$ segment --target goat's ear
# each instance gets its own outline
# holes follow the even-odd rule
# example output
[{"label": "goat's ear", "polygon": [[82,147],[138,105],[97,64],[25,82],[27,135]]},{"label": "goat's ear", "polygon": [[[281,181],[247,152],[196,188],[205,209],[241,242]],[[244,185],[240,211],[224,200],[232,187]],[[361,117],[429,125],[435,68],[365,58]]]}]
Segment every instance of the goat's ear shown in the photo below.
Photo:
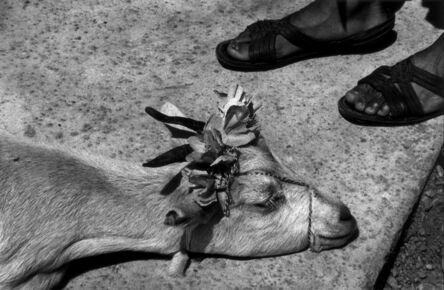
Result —
[{"label": "goat's ear", "polygon": [[266,152],[279,164],[282,171],[283,176],[285,176],[295,179],[293,178],[300,179],[306,179],[307,181],[307,177],[302,178],[302,176],[295,171],[290,167],[285,164],[281,159],[274,151],[274,150],[267,145],[265,140],[261,135],[258,139],[258,140],[256,145],[261,148],[264,152]]},{"label": "goat's ear", "polygon": [[[170,132],[172,136],[172,138],[177,139],[185,139],[191,136],[196,135],[196,131],[190,129],[184,126],[176,124],[165,124],[165,125]],[[187,116],[176,106],[171,103],[167,102],[161,107],[160,112],[166,115],[171,116],[187,118]]]},{"label": "goat's ear", "polygon": [[201,224],[206,224],[217,211],[217,206],[213,204],[204,208],[198,205],[191,197],[191,195],[187,195],[181,200],[176,201],[172,206],[172,207],[167,213],[165,217],[164,224],[171,226],[184,226],[186,227]]},{"label": "goat's ear", "polygon": [[146,107],[145,112],[155,119],[161,122],[166,123],[170,125],[180,125],[198,133],[200,133],[203,129],[205,125],[205,122],[203,122],[188,118],[180,116],[171,115],[167,115],[159,111],[158,111],[151,107]]},{"label": "goat's ear", "polygon": [[[192,136],[196,136],[196,131],[188,128],[184,126],[177,124],[164,124],[169,131],[171,135],[172,141],[171,141],[173,146],[177,146],[187,144],[186,138],[187,139]],[[187,118],[187,116],[176,106],[171,103],[167,102],[161,107],[160,112],[165,115],[171,116]]]},{"label": "goat's ear", "polygon": [[173,163],[180,162],[185,162],[186,160],[186,156],[192,152],[194,152],[192,148],[189,144],[185,144],[171,149],[148,161],[143,164],[144,167],[159,167]]},{"label": "goat's ear", "polygon": [[172,209],[174,210],[170,210],[166,215],[164,222],[165,225],[172,226],[176,226],[183,225],[189,222],[190,221],[190,217],[183,213],[181,210],[177,209]]},{"label": "goat's ear", "polygon": [[180,185],[183,176],[181,172],[179,172],[164,186],[160,192],[161,195],[168,195],[174,192]]}]

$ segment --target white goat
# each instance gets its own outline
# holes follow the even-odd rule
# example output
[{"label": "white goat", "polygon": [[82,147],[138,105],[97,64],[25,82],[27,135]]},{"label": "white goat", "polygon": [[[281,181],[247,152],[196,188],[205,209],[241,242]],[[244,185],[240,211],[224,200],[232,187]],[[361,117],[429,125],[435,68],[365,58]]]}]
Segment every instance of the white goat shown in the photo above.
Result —
[{"label": "white goat", "polygon": [[[189,184],[182,180],[167,194],[160,194],[168,182],[189,163],[179,162],[156,168],[149,168],[136,164],[108,159],[94,155],[76,152],[59,147],[33,143],[4,135],[0,139],[0,289],[47,289],[59,283],[69,260],[111,252],[131,250],[175,255],[173,270],[182,272],[187,250],[193,252],[255,257],[276,255],[300,251],[310,247],[315,251],[342,246],[351,240],[357,233],[356,223],[346,206],[339,202],[327,199],[314,189],[291,179],[291,172],[275,159],[260,135],[246,145],[237,147],[239,172],[233,177],[230,187],[229,217],[224,215],[216,202],[209,211],[193,202]],[[165,223],[165,218],[169,213],[178,211],[177,215],[191,223]],[[229,97],[240,92],[238,87]]]}]

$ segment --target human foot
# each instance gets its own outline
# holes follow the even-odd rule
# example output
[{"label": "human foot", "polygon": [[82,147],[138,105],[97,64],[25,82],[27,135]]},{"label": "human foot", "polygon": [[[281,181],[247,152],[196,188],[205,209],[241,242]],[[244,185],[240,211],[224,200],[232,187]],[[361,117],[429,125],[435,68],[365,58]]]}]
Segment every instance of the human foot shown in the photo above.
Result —
[{"label": "human foot", "polygon": [[444,115],[444,34],[442,34],[437,41],[427,48],[391,68],[387,67],[380,68],[364,79],[354,88],[348,92],[339,104],[339,109],[342,115],[351,122],[372,125],[405,125],[418,123],[440,115]]},{"label": "human foot", "polygon": [[[339,40],[347,37],[370,29],[385,22],[394,16],[394,10],[386,6],[379,1],[353,0],[339,0],[335,1],[327,0],[316,0],[303,9],[288,16],[289,23],[303,34],[318,40]],[[255,35],[257,31],[253,29],[247,29],[231,42],[226,50],[229,56],[235,59],[245,61],[250,60],[250,48],[251,42],[263,35]],[[275,55],[278,59],[296,52],[302,49],[281,35],[277,35],[275,42]]]}]

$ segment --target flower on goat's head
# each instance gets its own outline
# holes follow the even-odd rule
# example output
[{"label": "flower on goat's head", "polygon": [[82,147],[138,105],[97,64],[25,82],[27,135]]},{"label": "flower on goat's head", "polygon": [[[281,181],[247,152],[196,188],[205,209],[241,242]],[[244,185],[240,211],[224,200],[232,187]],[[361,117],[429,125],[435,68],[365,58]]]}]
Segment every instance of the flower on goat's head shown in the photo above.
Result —
[{"label": "flower on goat's head", "polygon": [[[259,127],[255,118],[255,113],[259,107],[253,108],[252,98],[246,95],[241,87],[236,85],[229,90],[227,103],[224,106],[219,108],[221,115],[212,115],[203,128],[202,133],[188,138],[188,142],[193,151],[185,157],[187,161],[208,165],[206,172],[211,175],[214,181],[214,187],[206,187],[215,190],[210,193],[206,193],[205,205],[209,204],[208,199],[212,202],[219,201],[222,209],[225,215],[229,216],[229,205],[231,201],[230,188],[234,176],[238,174],[239,168],[238,158],[240,153],[236,148],[247,145],[257,138],[259,131]],[[203,206],[202,199],[197,196],[195,201]]]},{"label": "flower on goat's head", "polygon": [[225,146],[234,147],[240,147],[246,145],[255,140],[259,132],[259,127],[254,115],[260,106],[254,108],[251,96],[247,96],[241,87],[237,85],[230,88],[230,91],[227,96],[227,101],[225,105],[219,108],[221,115],[212,115],[207,122],[203,131],[203,136],[194,136],[189,139],[190,146],[197,152],[202,153],[210,151],[219,153],[221,148]]},{"label": "flower on goat's head", "polygon": [[[259,127],[255,118],[255,113],[259,107],[253,107],[252,97],[246,95],[242,88],[237,85],[232,87],[227,95],[227,101],[225,105],[219,108],[220,114],[212,115],[206,123],[185,118],[176,118],[163,115],[151,108],[145,109],[151,116],[166,123],[178,123],[192,129],[197,133],[187,139],[188,144],[173,149],[144,164],[149,167],[165,164],[170,160],[174,162],[183,161],[189,161],[187,167],[196,164],[203,165],[206,174],[197,175],[189,172],[185,174],[191,184],[204,187],[204,192],[196,191],[195,201],[204,208],[212,203],[218,201],[223,212],[227,217],[229,213],[229,206],[232,200],[230,193],[230,187],[234,178],[239,172],[239,152],[237,148],[248,145],[259,136]],[[167,190],[161,192],[170,192],[171,188],[166,185]]]},{"label": "flower on goat's head", "polygon": [[221,108],[219,108],[222,114],[223,123],[222,138],[223,143],[229,146],[237,147],[249,144],[252,141],[256,138],[259,132],[259,127],[255,117],[255,113],[261,106],[253,107],[252,97],[247,95],[240,86],[236,85],[230,89],[227,103]]}]

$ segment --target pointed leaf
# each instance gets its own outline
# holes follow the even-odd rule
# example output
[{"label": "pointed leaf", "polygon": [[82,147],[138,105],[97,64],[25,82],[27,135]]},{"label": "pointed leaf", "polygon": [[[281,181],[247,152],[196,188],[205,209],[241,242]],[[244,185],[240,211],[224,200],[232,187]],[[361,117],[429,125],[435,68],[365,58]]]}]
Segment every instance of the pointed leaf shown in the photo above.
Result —
[{"label": "pointed leaf", "polygon": [[255,139],[256,139],[256,134],[252,132],[249,133],[240,135],[231,135],[233,134],[228,135],[224,135],[223,142],[228,146],[238,147],[247,145]]},{"label": "pointed leaf", "polygon": [[203,154],[206,150],[206,146],[205,144],[201,138],[197,136],[193,136],[189,138],[188,137],[188,141],[189,145],[193,150],[194,151],[198,153],[202,153]]},{"label": "pointed leaf", "polygon": [[233,156],[224,155],[220,156],[210,165],[211,167],[216,166],[220,164],[225,164],[229,166],[230,165],[236,161],[236,158]]},{"label": "pointed leaf", "polygon": [[158,111],[151,107],[146,107],[145,110],[147,114],[148,114],[155,119],[161,122],[165,123],[181,125],[197,132],[201,132],[203,129],[205,125],[205,123],[203,122],[188,118],[184,117],[174,116],[169,116],[162,113]]},{"label": "pointed leaf", "polygon": [[207,144],[208,151],[213,151],[211,152],[219,153],[222,149],[223,145],[221,133],[217,130],[216,129],[212,129],[208,131],[205,131],[204,138],[206,146]]},{"label": "pointed leaf", "polygon": [[196,151],[194,151],[192,152],[186,156],[186,161],[191,162],[201,162],[201,161],[203,154],[204,153],[200,153]]},{"label": "pointed leaf", "polygon": [[181,172],[180,172],[174,176],[165,186],[161,189],[160,194],[166,196],[164,195],[168,195],[175,191],[179,186],[183,177]]},{"label": "pointed leaf", "polygon": [[186,156],[192,152],[193,150],[190,145],[186,144],[174,148],[168,151],[161,154],[155,158],[151,160],[144,163],[143,166],[146,167],[159,167],[173,163],[178,162],[182,162],[186,161]]},{"label": "pointed leaf", "polygon": [[224,124],[224,129],[227,134],[232,130],[240,126],[245,121],[243,120],[248,120],[249,116],[249,111],[247,107],[243,106],[233,106],[229,108],[228,108],[227,112],[226,112]]}]

